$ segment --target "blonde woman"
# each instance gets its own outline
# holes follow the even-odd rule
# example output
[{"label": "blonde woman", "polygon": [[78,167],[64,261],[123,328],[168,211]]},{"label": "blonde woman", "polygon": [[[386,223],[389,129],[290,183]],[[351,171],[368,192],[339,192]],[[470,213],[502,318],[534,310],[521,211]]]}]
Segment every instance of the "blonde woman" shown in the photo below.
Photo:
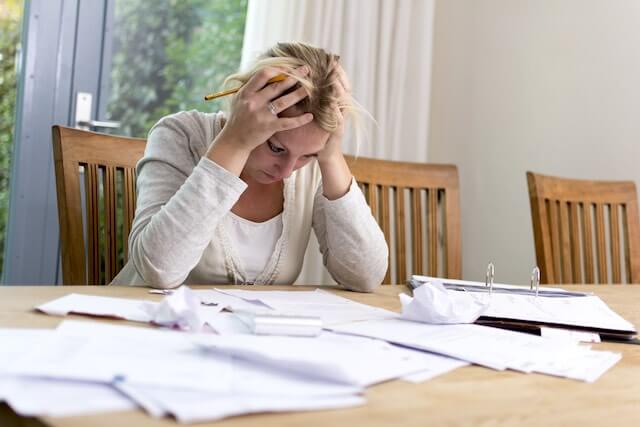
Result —
[{"label": "blonde woman", "polygon": [[[112,284],[139,284],[162,288],[175,287],[183,283],[293,284],[300,272],[311,229],[317,235],[326,268],[340,285],[355,291],[371,291],[382,281],[388,265],[388,250],[384,237],[350,171],[341,151],[345,117],[353,111],[349,83],[335,56],[321,49],[300,43],[280,43],[263,55],[248,73],[231,76],[228,80],[244,84],[232,101],[229,113],[182,112],[163,118],[150,130],[145,154],[137,166],[137,209],[129,240],[130,259]],[[268,85],[268,80],[284,72],[286,80]]]}]

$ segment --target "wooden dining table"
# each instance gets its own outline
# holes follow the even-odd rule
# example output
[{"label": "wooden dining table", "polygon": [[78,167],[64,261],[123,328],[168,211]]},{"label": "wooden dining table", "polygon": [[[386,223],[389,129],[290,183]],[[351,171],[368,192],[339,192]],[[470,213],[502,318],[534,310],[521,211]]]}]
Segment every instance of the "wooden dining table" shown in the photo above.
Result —
[{"label": "wooden dining table", "polygon": [[[420,384],[395,380],[367,388],[365,405],[348,409],[244,415],[199,425],[224,426],[351,426],[536,426],[564,425],[569,426],[640,426],[640,344],[604,342],[593,344],[593,349],[614,351],[622,354],[622,360],[593,384],[536,374],[526,374],[510,371],[497,371],[477,366],[464,367]],[[35,306],[70,293],[132,298],[157,301],[163,297],[149,293],[149,289],[138,287],[124,287],[0,286],[0,328],[55,328],[64,318],[45,315],[35,311]],[[0,426],[101,427],[130,427],[174,426],[178,423],[172,418],[154,418],[139,410],[73,417],[19,417],[4,402],[0,407]],[[636,326],[640,325],[640,285],[571,285],[572,290],[592,292],[599,296],[613,309]],[[352,300],[396,311],[400,309],[398,294],[408,290],[405,286],[384,285],[372,293],[358,293],[327,287],[331,291]],[[294,286],[286,287],[256,287],[250,289],[267,290],[309,290],[315,287]],[[131,322],[105,319],[100,321],[127,324]],[[71,314],[65,318],[81,318]]]}]

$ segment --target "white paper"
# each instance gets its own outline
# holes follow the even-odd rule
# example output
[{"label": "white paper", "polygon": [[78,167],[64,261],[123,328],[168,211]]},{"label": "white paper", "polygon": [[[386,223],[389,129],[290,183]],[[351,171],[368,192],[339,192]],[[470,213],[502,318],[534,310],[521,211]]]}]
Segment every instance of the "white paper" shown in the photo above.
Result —
[{"label": "white paper", "polygon": [[426,355],[433,356],[428,365],[429,367],[423,370],[411,374],[405,375],[401,377],[402,380],[416,384],[425,382],[439,376],[443,375],[461,367],[468,366],[468,362],[434,354],[424,353]]},{"label": "white paper", "polygon": [[6,401],[16,413],[22,416],[73,416],[88,415],[109,412],[132,410],[138,406],[133,401],[106,384],[54,380],[49,379],[18,377],[7,378],[3,377],[0,381],[8,385],[6,392]]},{"label": "white paper", "polygon": [[137,396],[144,395],[160,405],[169,413],[175,416],[180,423],[191,423],[217,420],[228,417],[252,413],[335,409],[362,405],[367,402],[362,396],[354,395],[317,396],[311,397],[305,395],[271,396],[253,393],[203,393],[190,390],[169,389],[154,387],[137,388]]},{"label": "white paper", "polygon": [[42,340],[53,333],[53,330],[37,329],[9,328],[0,328],[0,402],[8,395],[10,385],[8,381],[9,377],[6,374],[11,366],[36,348]]},{"label": "white paper", "polygon": [[429,367],[433,356],[427,355],[420,351],[393,346],[383,341],[326,332],[315,338],[271,336],[256,336],[238,335],[223,337],[199,335],[197,343],[213,352],[232,355],[273,369],[305,376],[311,379],[329,381],[341,384],[360,386],[366,386],[423,370]]},{"label": "white paper", "polygon": [[35,308],[50,315],[63,316],[71,313],[85,315],[103,317],[109,317],[145,323],[155,323],[159,325],[197,332],[203,330],[203,325],[213,318],[212,323],[218,323],[214,315],[223,309],[224,305],[201,305],[200,292],[192,290],[185,285],[170,293],[160,302],[77,294],[70,294],[41,305]]},{"label": "white paper", "polygon": [[403,345],[423,349],[450,356],[495,369],[510,369],[526,373],[535,372],[589,382],[593,382],[619,361],[621,356],[617,353],[595,351],[575,343],[544,338],[539,336],[477,325],[430,325],[400,320],[362,322],[335,327],[335,331],[380,338]]},{"label": "white paper", "polygon": [[532,369],[534,372],[588,382],[594,382],[621,359],[621,354],[607,351],[598,351],[589,349],[588,347],[577,346],[571,351],[566,351],[561,354],[545,358],[540,358],[532,362]]},{"label": "white paper", "polygon": [[236,314],[227,312],[222,312],[206,317],[206,321],[213,331],[219,335],[246,334],[253,334],[247,324],[242,321]]},{"label": "white paper", "polygon": [[[201,307],[201,300],[199,294],[195,292],[186,286],[182,286],[166,297],[159,303],[153,303],[145,302],[143,308],[148,313],[152,322],[159,325],[172,327],[193,332],[197,332],[201,331],[205,323],[204,312],[205,309]],[[220,311],[223,307],[207,307],[208,315]]]},{"label": "white paper", "polygon": [[531,372],[530,364],[535,360],[546,357],[545,354],[557,349],[574,348],[575,344],[546,340],[537,336],[499,329],[470,324],[448,325],[433,325],[403,320],[386,320],[361,322],[337,326],[332,329],[338,332],[373,337],[395,343],[444,355],[499,370],[512,369],[524,372]]},{"label": "white paper", "polygon": [[41,305],[35,308],[38,310],[51,315],[61,316],[65,316],[71,313],[95,316],[110,317],[140,322],[149,322],[151,318],[144,306],[150,307],[158,304],[153,302],[144,302],[140,300],[99,296],[85,295],[72,293]]},{"label": "white paper", "polygon": [[237,310],[258,313],[268,313],[273,311],[272,308],[258,301],[250,301],[218,289],[208,289],[206,290],[195,290],[204,305],[207,305],[221,309],[227,309],[233,311]]},{"label": "white paper", "polygon": [[531,296],[493,293],[491,297],[491,301],[487,309],[482,315],[486,316],[513,319],[519,319],[564,325],[628,331],[635,331],[635,327],[612,310],[597,296],[567,297],[537,297]]},{"label": "white paper", "polygon": [[137,384],[146,385],[183,387],[197,390],[220,391],[229,390],[231,378],[231,367],[229,358],[223,355],[216,357],[202,354],[192,342],[192,336],[198,335],[184,332],[115,325],[94,322],[64,321],[59,326],[56,333],[40,344],[38,349],[25,356],[8,370],[13,374],[37,376],[49,378],[108,383],[120,377]]},{"label": "white paper", "polygon": [[448,324],[471,323],[475,322],[488,305],[488,295],[468,292],[453,292],[446,289],[440,281],[432,281],[413,290],[413,298],[404,294],[399,295],[402,306],[401,318],[431,324]]},{"label": "white paper", "polygon": [[584,331],[572,330],[556,328],[545,327],[541,327],[540,330],[542,337],[553,339],[565,340],[574,342],[597,343],[601,342],[600,335],[596,333],[588,332]]},{"label": "white paper", "polygon": [[320,289],[312,291],[257,291],[236,289],[226,290],[217,289],[219,292],[245,300],[254,304],[261,303],[265,306],[280,314],[318,317],[322,319],[323,325],[333,325],[357,321],[377,319],[395,318],[399,315],[393,312],[353,301]]}]

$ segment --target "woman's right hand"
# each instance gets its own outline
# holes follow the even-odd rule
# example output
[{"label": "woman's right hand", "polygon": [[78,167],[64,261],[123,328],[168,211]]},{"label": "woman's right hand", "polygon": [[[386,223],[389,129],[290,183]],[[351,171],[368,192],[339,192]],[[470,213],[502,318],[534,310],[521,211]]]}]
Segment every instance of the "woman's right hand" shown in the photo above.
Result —
[{"label": "woman's right hand", "polygon": [[[294,105],[309,95],[303,87],[301,87],[292,92],[282,96],[283,93],[297,83],[296,78],[288,77],[280,82],[268,84],[268,80],[282,73],[280,69],[272,67],[265,67],[251,77],[235,96],[232,102],[230,114],[220,136],[224,135],[224,139],[235,145],[237,149],[250,152],[258,146],[266,142],[274,133],[299,127],[313,121],[313,114],[307,113],[292,117],[278,117],[279,113]],[[306,65],[293,71],[301,75],[305,75],[310,71]]]}]

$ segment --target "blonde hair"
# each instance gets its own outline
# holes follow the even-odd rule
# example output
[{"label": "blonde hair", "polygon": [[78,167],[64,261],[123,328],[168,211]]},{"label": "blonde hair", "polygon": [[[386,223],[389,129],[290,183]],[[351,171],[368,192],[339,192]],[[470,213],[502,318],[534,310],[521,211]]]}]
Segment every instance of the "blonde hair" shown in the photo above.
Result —
[{"label": "blonde hair", "polygon": [[[339,110],[345,118],[350,117],[358,126],[361,112],[367,113],[353,98],[349,92],[340,97],[335,85],[338,79],[336,65],[339,60],[339,56],[328,52],[323,49],[300,42],[280,42],[259,57],[250,70],[232,75],[225,80],[224,85],[228,86],[246,83],[256,72],[266,67],[277,67],[283,69],[283,74],[294,77],[308,92],[309,96],[295,105],[303,112],[309,112],[313,114],[314,120],[323,130],[333,133],[338,129],[340,123]],[[310,70],[306,76],[298,76],[293,74],[293,70],[306,64]],[[356,132],[357,140],[360,132]]]}]

